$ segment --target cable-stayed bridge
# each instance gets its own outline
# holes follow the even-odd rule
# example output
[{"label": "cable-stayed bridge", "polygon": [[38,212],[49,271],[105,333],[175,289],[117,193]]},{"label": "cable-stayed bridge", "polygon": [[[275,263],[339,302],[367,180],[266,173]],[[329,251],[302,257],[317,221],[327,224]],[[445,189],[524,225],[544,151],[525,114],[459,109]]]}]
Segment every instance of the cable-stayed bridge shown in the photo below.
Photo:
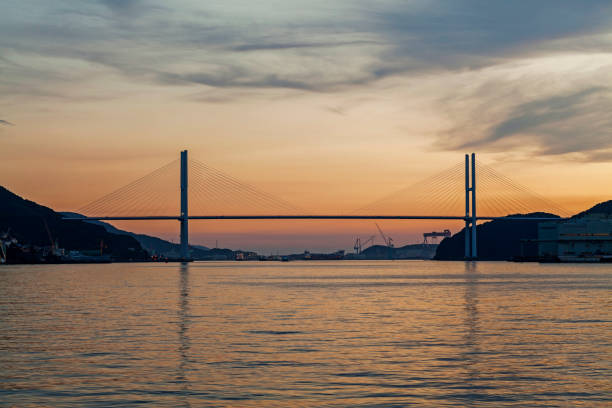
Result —
[{"label": "cable-stayed bridge", "polygon": [[[569,215],[566,210],[525,187],[504,176],[489,166],[476,162],[475,154],[465,155],[465,160],[419,182],[410,185],[358,209],[348,212],[331,214],[306,211],[286,201],[264,192],[225,173],[196,160],[189,160],[187,150],[181,152],[180,158],[80,208],[77,212],[85,216],[84,220],[178,220],[180,224],[180,236],[181,258],[189,259],[189,220],[286,220],[309,219],[332,220],[460,220],[465,222],[465,259],[476,259],[478,255],[476,225],[479,220],[510,219],[526,219],[519,214],[538,211],[555,213],[562,216]],[[530,216],[530,220],[541,219]]]}]

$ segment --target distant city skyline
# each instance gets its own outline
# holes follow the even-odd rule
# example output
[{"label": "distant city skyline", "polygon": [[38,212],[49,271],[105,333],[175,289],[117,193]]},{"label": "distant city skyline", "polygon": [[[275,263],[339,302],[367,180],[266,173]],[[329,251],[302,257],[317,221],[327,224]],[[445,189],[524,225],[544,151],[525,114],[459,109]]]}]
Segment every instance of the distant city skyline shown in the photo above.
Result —
[{"label": "distant city skyline", "polygon": [[[611,197],[609,178],[612,173],[612,89],[612,4],[608,1],[537,1],[489,2],[462,0],[356,2],[352,1],[218,2],[137,0],[55,1],[6,1],[0,8],[0,183],[20,195],[60,211],[72,211],[170,161],[184,148],[195,158],[303,208],[324,211],[355,209],[461,161],[464,153],[476,151],[480,160],[575,213]],[[372,222],[205,222],[191,224],[191,242],[197,244],[261,250],[350,248],[353,238],[377,233]],[[399,244],[416,242],[427,230],[461,227],[461,223],[405,222],[381,224]],[[159,222],[155,224],[117,223],[121,228],[178,239],[176,222]]]}]

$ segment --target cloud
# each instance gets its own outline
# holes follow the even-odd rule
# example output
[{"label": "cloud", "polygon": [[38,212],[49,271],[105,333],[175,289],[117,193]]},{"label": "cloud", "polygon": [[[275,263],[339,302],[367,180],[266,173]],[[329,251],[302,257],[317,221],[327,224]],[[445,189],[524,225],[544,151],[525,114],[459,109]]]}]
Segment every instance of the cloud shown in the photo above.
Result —
[{"label": "cloud", "polygon": [[391,46],[385,56],[391,60],[388,65],[400,70],[394,63],[399,62],[403,65],[408,60],[417,60],[429,67],[436,66],[450,69],[489,65],[497,63],[499,59],[545,52],[546,42],[611,31],[612,3],[606,0],[577,1],[571,0],[540,0],[536,2],[523,0],[505,1],[471,0],[430,0],[415,2],[421,7],[393,6],[373,14],[378,17],[373,20],[374,30],[384,35]]},{"label": "cloud", "polygon": [[[464,147],[470,147],[482,143],[492,142],[523,133],[541,133],[552,134],[555,138],[572,139],[573,144],[580,139],[579,144],[588,149],[592,147],[593,143],[597,145],[600,141],[590,137],[588,141],[577,137],[575,126],[558,127],[557,124],[568,120],[574,122],[600,110],[596,107],[602,98],[596,98],[610,91],[606,88],[599,87],[582,90],[568,95],[559,95],[526,103],[516,107],[505,120],[495,126],[483,141],[469,143]],[[575,149],[567,149],[566,143],[548,148],[550,153],[566,153]],[[607,141],[612,146],[612,136]],[[555,125],[552,129],[551,124]]]},{"label": "cloud", "polygon": [[[78,14],[61,13],[50,4],[36,11],[33,17],[25,19],[17,13],[0,18],[0,47],[56,58],[66,58],[101,64],[125,75],[168,85],[187,84],[217,87],[269,87],[336,91],[394,76],[444,70],[471,69],[496,64],[501,60],[536,54],[544,54],[577,37],[584,37],[582,46],[603,50],[609,43],[596,38],[597,34],[611,31],[612,5],[608,0],[553,0],[500,2],[480,0],[416,0],[410,3],[391,1],[372,3],[337,2],[332,8],[325,2],[312,2],[306,11],[298,1],[274,6],[263,3],[247,10],[238,3],[229,2],[222,4],[185,2],[170,9],[163,9],[164,3],[140,0],[98,0],[114,14],[107,16],[87,2],[73,7]],[[18,2],[6,10],[19,9]],[[116,18],[138,14],[138,18]],[[219,66],[226,72],[217,72]]]},{"label": "cloud", "polygon": [[120,15],[132,15],[139,14],[142,10],[141,8],[142,4],[142,0],[99,0],[101,4],[107,7],[113,12]]},{"label": "cloud", "polygon": [[[465,0],[434,0],[430,1],[416,1],[407,6],[405,2],[385,2],[357,7],[342,3],[331,17],[316,14],[316,3],[311,19],[296,20],[299,14],[285,16],[286,21],[270,20],[256,14],[252,19],[260,24],[240,26],[240,19],[233,24],[212,24],[204,31],[202,25],[195,24],[199,44],[212,51],[209,58],[219,63],[225,71],[222,75],[209,69],[163,71],[184,81],[216,87],[235,87],[288,88],[313,91],[337,91],[364,85],[393,76],[423,74],[438,70],[456,70],[482,68],[508,59],[557,52],[561,44],[581,38],[582,46],[601,51],[611,44],[596,36],[612,30],[612,5],[607,1],[594,0],[578,3],[571,0],[556,0],[500,2]],[[190,37],[181,34],[174,38]],[[160,81],[166,83],[163,74]],[[239,78],[233,75],[239,71]]]},{"label": "cloud", "polygon": [[211,73],[205,72],[195,72],[182,74],[168,73],[160,73],[157,78],[160,83],[169,84],[198,84],[218,88],[253,88],[302,90],[316,92],[327,92],[347,87],[351,85],[362,84],[367,82],[367,78],[360,77],[354,78],[348,78],[341,80],[325,80],[317,81],[307,78],[295,79],[289,74],[282,75],[272,73],[268,74],[262,73],[258,75],[235,67],[229,67],[218,72]]},{"label": "cloud", "polygon": [[15,126],[14,124],[5,120],[0,119],[0,125],[9,126]]},{"label": "cloud", "polygon": [[[311,0],[306,8],[301,1],[263,2],[247,7],[241,2],[179,2],[170,7],[160,0],[99,0],[95,2],[75,2],[64,0],[32,6],[20,0],[6,0],[5,13],[0,14],[0,95],[38,98],[42,95],[57,95],[62,98],[96,98],[84,90],[101,89],[95,85],[108,82],[109,93],[134,91],[152,86],[182,87],[197,100],[213,103],[226,103],[236,95],[249,95],[276,89],[299,92],[342,93],[413,79],[474,73],[470,80],[477,90],[465,100],[451,95],[464,85],[441,81],[434,97],[446,98],[439,111],[455,110],[450,129],[437,135],[434,143],[437,148],[454,150],[470,147],[497,150],[513,145],[529,146],[546,156],[579,152],[595,161],[607,156],[609,134],[605,131],[612,102],[603,74],[597,72],[589,82],[576,76],[585,69],[578,65],[574,72],[552,76],[565,85],[549,85],[539,94],[528,91],[545,80],[524,80],[527,70],[516,64],[500,79],[490,81],[480,77],[489,67],[507,66],[527,60],[573,53],[587,56],[608,53],[612,43],[612,3],[608,0],[524,0],[502,1],[478,0],[427,0],[366,2]],[[553,63],[539,71],[556,70]],[[430,96],[411,94],[414,99]]]},{"label": "cloud", "polygon": [[284,50],[304,48],[323,48],[336,47],[353,46],[367,44],[380,44],[374,41],[367,41],[363,40],[361,41],[352,41],[308,42],[264,43],[249,43],[230,47],[230,50],[239,52],[246,51],[278,50]]},{"label": "cloud", "polygon": [[[470,121],[452,130],[441,138],[441,146],[446,149],[457,150],[476,149],[501,152],[511,148],[527,149],[540,156],[569,155],[575,159],[590,161],[609,161],[612,151],[612,119],[608,113],[612,103],[612,89],[605,87],[590,87],[567,93],[557,94],[519,103],[511,107],[501,118],[492,120],[483,115],[478,120],[476,112]],[[473,123],[477,121],[484,122],[485,130],[474,134],[473,130],[479,127]]]}]

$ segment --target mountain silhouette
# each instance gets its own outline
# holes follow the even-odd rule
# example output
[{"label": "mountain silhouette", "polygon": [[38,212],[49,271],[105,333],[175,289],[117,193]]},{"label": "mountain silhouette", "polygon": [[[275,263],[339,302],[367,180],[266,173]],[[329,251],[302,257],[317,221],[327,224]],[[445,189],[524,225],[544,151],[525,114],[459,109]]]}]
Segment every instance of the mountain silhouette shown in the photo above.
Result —
[{"label": "mountain silhouette", "polygon": [[[513,257],[521,255],[521,239],[538,239],[538,225],[541,220],[510,220],[502,218],[477,225],[478,259],[491,261],[508,260]],[[437,249],[434,259],[439,260],[463,260],[465,248],[465,227],[450,238],[443,239]],[[515,214],[510,217],[526,217],[549,218],[553,220],[560,217],[554,214],[539,212],[524,214]],[[524,245],[523,256],[537,256],[537,244]]]},{"label": "mountain silhouette", "polygon": [[75,250],[100,251],[116,260],[144,260],[149,258],[148,254],[134,237],[110,233],[102,226],[93,224],[78,220],[64,220],[62,214],[56,212],[49,208],[23,198],[0,186],[0,233],[8,233],[22,244],[26,244],[44,247],[53,245],[51,241],[56,242],[58,247],[68,250]]}]

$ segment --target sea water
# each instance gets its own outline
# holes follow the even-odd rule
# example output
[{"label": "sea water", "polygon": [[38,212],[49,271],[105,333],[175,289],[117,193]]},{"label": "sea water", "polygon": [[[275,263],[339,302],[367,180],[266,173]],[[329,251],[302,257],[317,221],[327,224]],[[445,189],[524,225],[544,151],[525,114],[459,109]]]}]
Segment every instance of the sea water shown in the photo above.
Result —
[{"label": "sea water", "polygon": [[171,407],[291,407],[516,406],[612,406],[611,320],[612,265],[588,265],[484,262],[369,261],[316,261],[308,262],[237,262],[0,266],[0,406],[31,407],[69,407],[148,406]]}]

